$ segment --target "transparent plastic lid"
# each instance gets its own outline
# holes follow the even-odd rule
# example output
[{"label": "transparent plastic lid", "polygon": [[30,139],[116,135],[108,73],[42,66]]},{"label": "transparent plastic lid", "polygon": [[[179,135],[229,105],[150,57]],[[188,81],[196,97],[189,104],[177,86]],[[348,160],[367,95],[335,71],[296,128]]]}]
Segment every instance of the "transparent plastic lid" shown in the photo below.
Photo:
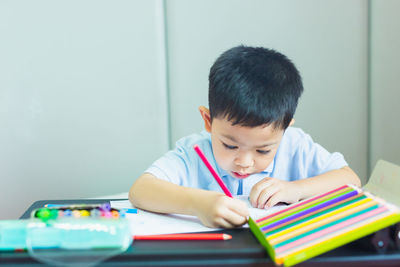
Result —
[{"label": "transparent plastic lid", "polygon": [[40,220],[33,220],[29,222],[26,231],[26,243],[28,251],[31,256],[39,261],[55,266],[93,266],[110,257],[124,252],[130,246],[133,240],[127,219],[97,219],[89,218],[83,219],[63,218],[61,219],[44,221]]}]

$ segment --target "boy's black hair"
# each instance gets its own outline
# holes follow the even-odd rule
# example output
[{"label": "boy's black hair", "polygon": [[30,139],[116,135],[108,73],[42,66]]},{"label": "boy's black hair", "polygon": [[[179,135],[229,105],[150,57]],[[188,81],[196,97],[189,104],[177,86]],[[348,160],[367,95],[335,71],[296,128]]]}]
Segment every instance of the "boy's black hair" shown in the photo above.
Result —
[{"label": "boy's black hair", "polygon": [[276,128],[286,129],[292,119],[296,109],[299,98],[303,90],[303,87],[300,74],[293,63],[284,55],[276,51],[267,48],[257,47],[238,46],[228,50],[218,57],[210,70],[209,79],[209,105],[211,120],[214,118],[225,118],[234,125],[238,125],[252,127],[272,124]]}]

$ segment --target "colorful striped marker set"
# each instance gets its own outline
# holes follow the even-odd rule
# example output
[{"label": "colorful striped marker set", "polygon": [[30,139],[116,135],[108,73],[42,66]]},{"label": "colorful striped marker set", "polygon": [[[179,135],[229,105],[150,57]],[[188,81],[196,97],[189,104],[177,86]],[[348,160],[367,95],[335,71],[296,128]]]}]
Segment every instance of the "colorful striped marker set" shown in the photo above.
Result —
[{"label": "colorful striped marker set", "polygon": [[60,206],[56,207],[46,207],[37,209],[32,212],[32,217],[40,219],[43,221],[60,218],[112,218],[116,219],[120,218],[124,218],[126,213],[123,209],[119,210],[111,207],[109,203],[105,203],[100,205],[88,205],[84,204],[78,205]]},{"label": "colorful striped marker set", "polygon": [[249,225],[252,232],[266,249],[277,265],[291,266],[372,233],[394,224],[400,221],[400,210],[395,206],[381,199],[350,185],[346,185],[331,191],[302,201],[291,205],[284,209],[259,219],[249,218]]}]

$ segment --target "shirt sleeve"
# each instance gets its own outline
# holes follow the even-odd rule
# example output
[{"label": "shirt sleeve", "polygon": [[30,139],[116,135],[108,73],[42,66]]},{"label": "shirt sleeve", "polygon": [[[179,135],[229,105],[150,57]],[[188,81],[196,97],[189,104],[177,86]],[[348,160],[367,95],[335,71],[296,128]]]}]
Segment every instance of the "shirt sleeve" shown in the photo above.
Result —
[{"label": "shirt sleeve", "polygon": [[173,150],[169,151],[163,156],[154,162],[144,173],[149,173],[158,178],[175,184],[183,186],[187,186],[187,178],[189,175],[188,164],[189,160],[189,156],[186,152],[184,148],[178,146]]},{"label": "shirt sleeve", "polygon": [[323,147],[317,143],[315,143],[309,135],[303,132],[302,140],[300,143],[299,149],[300,157],[302,158],[304,175],[307,177],[311,177],[322,174],[329,171],[339,169],[343,167],[348,165],[344,158],[342,154],[337,152],[331,153],[329,152]]}]

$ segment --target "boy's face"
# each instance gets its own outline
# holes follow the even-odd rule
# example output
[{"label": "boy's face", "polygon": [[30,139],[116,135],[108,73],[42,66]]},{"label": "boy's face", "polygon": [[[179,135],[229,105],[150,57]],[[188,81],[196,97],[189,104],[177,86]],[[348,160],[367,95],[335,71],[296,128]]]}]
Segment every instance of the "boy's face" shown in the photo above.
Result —
[{"label": "boy's face", "polygon": [[243,179],[254,173],[258,173],[265,170],[273,160],[278,148],[284,132],[284,130],[279,128],[275,129],[272,125],[253,127],[246,127],[238,125],[233,125],[227,120],[223,118],[214,118],[211,125],[209,111],[204,107],[200,107],[200,112],[205,122],[205,127],[207,131],[211,133],[211,139],[214,156],[219,166],[236,178]]}]

